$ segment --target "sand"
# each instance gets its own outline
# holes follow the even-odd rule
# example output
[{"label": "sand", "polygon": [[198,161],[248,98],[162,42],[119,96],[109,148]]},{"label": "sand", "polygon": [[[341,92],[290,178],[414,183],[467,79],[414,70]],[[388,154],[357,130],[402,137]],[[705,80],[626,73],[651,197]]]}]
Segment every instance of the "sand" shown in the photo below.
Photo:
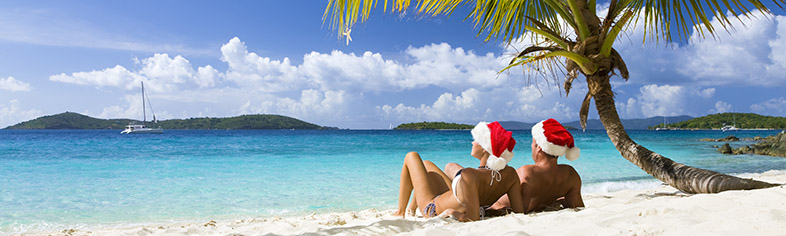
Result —
[{"label": "sand", "polygon": [[[300,217],[252,219],[229,221],[209,221],[205,222],[100,228],[67,229],[45,235],[258,235],[457,235],[692,235],[786,235],[786,187],[782,186],[773,188],[747,191],[729,191],[717,194],[686,194],[666,185],[652,189],[640,190],[625,190],[611,193],[583,195],[587,208],[578,210],[568,209],[557,211],[526,214],[515,214],[468,223],[457,222],[451,219],[410,217],[403,219],[391,216],[393,209],[378,210],[372,209],[355,212],[316,214]],[[740,176],[776,183],[786,183],[786,171],[771,171],[760,174],[753,174]]]}]

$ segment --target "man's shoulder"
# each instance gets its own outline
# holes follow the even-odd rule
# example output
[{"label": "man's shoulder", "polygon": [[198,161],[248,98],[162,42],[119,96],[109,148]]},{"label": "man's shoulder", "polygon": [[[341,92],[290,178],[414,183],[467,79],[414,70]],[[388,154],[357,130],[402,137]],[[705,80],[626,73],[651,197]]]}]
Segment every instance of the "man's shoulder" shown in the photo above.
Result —
[{"label": "man's shoulder", "polygon": [[500,171],[500,173],[505,174],[518,174],[516,169],[510,166],[506,166],[505,168]]},{"label": "man's shoulder", "polygon": [[580,184],[580,177],[579,173],[575,170],[575,168],[569,165],[563,164],[559,165],[559,167],[561,170],[563,176],[568,179],[574,181],[572,182],[578,181]]},{"label": "man's shoulder", "polygon": [[575,168],[570,165],[566,164],[559,164],[558,167],[563,170],[572,172],[576,172]]}]

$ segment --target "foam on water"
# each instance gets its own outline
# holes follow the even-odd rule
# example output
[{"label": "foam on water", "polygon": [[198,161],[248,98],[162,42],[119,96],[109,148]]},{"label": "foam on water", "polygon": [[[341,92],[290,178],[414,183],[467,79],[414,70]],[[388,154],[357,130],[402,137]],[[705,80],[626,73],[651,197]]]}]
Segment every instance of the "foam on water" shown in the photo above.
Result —
[{"label": "foam on water", "polygon": [[[395,208],[403,156],[411,150],[441,166],[453,161],[469,167],[477,166],[477,160],[469,156],[472,138],[468,131],[291,131],[287,130],[237,131],[189,131],[169,130],[163,135],[121,135],[115,130],[70,130],[26,131],[0,130],[0,234],[51,231],[100,225],[133,225],[166,222],[195,222],[212,220],[304,215],[314,213],[354,211],[372,208],[385,209]],[[770,170],[786,170],[786,159],[760,156],[727,156],[716,153],[712,145],[723,144],[700,142],[699,138],[721,138],[730,134],[717,131],[676,131],[670,132],[630,131],[630,135],[641,144],[678,162],[726,173],[759,173]],[[600,193],[619,190],[648,188],[660,183],[620,156],[603,131],[573,132],[582,151],[580,160],[569,162],[560,159],[560,163],[572,165],[581,174],[584,184],[583,193]],[[514,136],[518,141],[511,167],[532,164],[529,131],[514,131]],[[739,137],[767,136],[778,131],[743,131],[733,134]]]},{"label": "foam on water", "polygon": [[640,180],[638,181],[632,181],[610,182],[593,183],[582,186],[582,194],[600,194],[620,191],[623,190],[636,190],[653,189],[661,186],[663,183],[659,181],[655,180]]}]

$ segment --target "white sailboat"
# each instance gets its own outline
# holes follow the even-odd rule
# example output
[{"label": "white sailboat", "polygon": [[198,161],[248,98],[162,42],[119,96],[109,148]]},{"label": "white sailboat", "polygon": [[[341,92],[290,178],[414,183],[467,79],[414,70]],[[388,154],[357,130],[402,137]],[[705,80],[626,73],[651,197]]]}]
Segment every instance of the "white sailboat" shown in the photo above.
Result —
[{"label": "white sailboat", "polygon": [[729,126],[724,123],[724,126],[720,128],[723,132],[730,131],[736,131],[739,129],[737,128],[736,127],[736,119],[733,113],[733,119],[734,125]]},{"label": "white sailboat", "polygon": [[[121,131],[121,134],[134,134],[155,133],[163,133],[163,129],[159,127],[157,128],[150,128],[146,126],[146,116],[145,101],[146,101],[145,97],[144,86],[143,82],[141,82],[142,88],[142,98],[143,116],[143,120],[142,124],[137,124],[133,122],[129,123],[126,127],[125,130]],[[153,114],[152,106],[149,102],[149,99],[146,100],[151,109],[151,113]],[[154,114],[153,115],[153,122],[157,124],[157,121]]]},{"label": "white sailboat", "polygon": [[657,126],[656,131],[667,131],[672,129],[667,126],[668,124],[668,123],[665,116],[664,117],[664,123],[663,127],[658,127]]}]

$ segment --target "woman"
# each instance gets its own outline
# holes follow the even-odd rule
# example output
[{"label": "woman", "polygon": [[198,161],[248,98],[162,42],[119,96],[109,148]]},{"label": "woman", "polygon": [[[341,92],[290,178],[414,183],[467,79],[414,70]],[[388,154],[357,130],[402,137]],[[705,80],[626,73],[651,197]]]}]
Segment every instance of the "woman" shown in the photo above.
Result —
[{"label": "woman", "polygon": [[506,130],[497,122],[490,123],[480,122],[471,132],[474,139],[471,155],[481,161],[482,168],[466,168],[458,171],[450,184],[451,188],[447,188],[447,176],[428,170],[439,169],[430,162],[424,162],[417,152],[411,152],[406,155],[402,169],[400,182],[398,210],[395,214],[403,217],[411,194],[414,189],[415,196],[414,200],[424,217],[430,218],[439,215],[450,215],[461,221],[472,221],[480,219],[481,206],[491,205],[504,194],[511,196],[511,207],[513,211],[519,213],[523,212],[523,204],[520,197],[521,192],[516,170],[506,165],[513,157],[512,151],[515,145],[511,132]]}]

